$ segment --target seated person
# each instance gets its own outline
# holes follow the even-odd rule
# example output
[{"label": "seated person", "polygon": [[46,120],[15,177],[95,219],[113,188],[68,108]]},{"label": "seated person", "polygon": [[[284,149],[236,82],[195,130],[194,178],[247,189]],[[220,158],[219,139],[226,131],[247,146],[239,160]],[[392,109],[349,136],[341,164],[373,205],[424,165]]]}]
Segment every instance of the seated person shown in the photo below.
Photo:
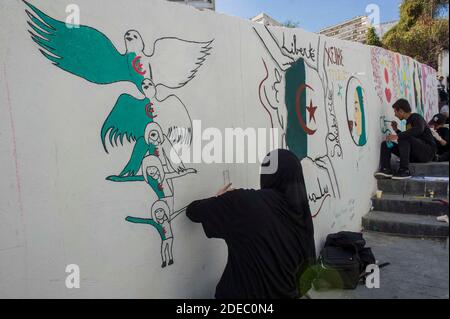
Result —
[{"label": "seated person", "polygon": [[445,78],[443,77],[445,76],[440,75],[442,76],[440,76],[437,78],[438,82],[438,91],[444,91],[445,93],[445,86],[443,82]]},{"label": "seated person", "polygon": [[440,113],[435,115],[429,124],[431,128],[431,131],[436,143],[437,147],[437,152],[435,160],[440,162],[449,161],[449,128],[445,127],[446,117]]},{"label": "seated person", "polygon": [[449,108],[448,104],[444,104],[440,109],[440,114],[442,114],[445,118],[445,124],[449,125]]},{"label": "seated person", "polygon": [[[402,132],[399,130],[396,121],[392,122],[392,128],[398,135],[388,135],[386,141],[381,144],[381,169],[375,175],[375,177],[382,177],[400,180],[411,178],[411,174],[409,168],[410,161],[415,162],[424,163],[432,161],[436,153],[436,144],[433,136],[431,130],[422,116],[416,113],[412,113],[410,105],[406,99],[401,99],[393,104],[395,116],[400,120],[406,120],[406,131]],[[391,168],[391,157],[392,153],[400,157],[400,169],[394,174]]]}]

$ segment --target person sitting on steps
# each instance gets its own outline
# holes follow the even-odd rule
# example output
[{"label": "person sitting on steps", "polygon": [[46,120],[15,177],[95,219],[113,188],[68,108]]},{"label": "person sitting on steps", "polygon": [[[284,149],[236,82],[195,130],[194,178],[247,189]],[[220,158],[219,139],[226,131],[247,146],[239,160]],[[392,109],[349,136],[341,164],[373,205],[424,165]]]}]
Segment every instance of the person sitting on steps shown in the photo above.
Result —
[{"label": "person sitting on steps", "polygon": [[[398,129],[397,122],[393,121],[392,126],[393,130],[398,134],[394,135],[388,135],[385,141],[381,145],[381,169],[375,175],[375,177],[390,178],[397,180],[401,180],[411,178],[409,167],[410,162],[422,163],[431,162],[436,154],[437,147],[431,131],[427,123],[423,117],[416,113],[412,113],[411,107],[408,101],[404,99],[400,99],[393,104],[395,116],[400,120],[406,120],[406,131],[402,132]],[[400,157],[400,169],[394,174],[391,168],[391,157],[392,153]]]},{"label": "person sitting on steps", "polygon": [[435,139],[437,147],[437,152],[436,156],[434,160],[437,162],[442,162],[449,161],[449,150],[450,152],[449,143],[449,128],[445,126],[446,118],[444,115],[439,113],[435,115],[429,123],[433,136]]}]

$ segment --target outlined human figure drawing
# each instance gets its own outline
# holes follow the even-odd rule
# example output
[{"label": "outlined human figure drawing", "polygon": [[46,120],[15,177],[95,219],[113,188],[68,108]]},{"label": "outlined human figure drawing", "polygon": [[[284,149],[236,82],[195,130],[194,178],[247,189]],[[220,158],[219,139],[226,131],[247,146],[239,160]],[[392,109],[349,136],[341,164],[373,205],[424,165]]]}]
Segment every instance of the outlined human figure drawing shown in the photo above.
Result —
[{"label": "outlined human figure drawing", "polygon": [[171,221],[182,212],[185,210],[180,210],[172,214],[171,215],[170,210],[167,204],[164,200],[158,200],[152,205],[151,210],[151,218],[144,218],[134,217],[130,216],[126,217],[126,221],[137,224],[146,224],[154,227],[158,232],[160,236],[161,240],[161,256],[162,262],[161,267],[164,268],[168,265],[172,265],[174,263],[173,250],[173,245],[174,237],[171,224]]}]

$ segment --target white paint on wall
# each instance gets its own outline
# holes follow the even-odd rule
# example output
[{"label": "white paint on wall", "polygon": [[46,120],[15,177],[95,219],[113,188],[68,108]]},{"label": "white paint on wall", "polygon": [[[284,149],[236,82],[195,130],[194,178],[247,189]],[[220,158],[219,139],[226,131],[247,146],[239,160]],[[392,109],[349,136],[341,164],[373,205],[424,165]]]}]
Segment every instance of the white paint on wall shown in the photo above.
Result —
[{"label": "white paint on wall", "polygon": [[[0,174],[0,297],[127,298],[213,298],[215,288],[226,262],[226,246],[223,241],[206,239],[201,226],[190,222],[183,213],[172,220],[174,264],[161,269],[161,237],[155,227],[125,222],[127,216],[150,218],[150,209],[157,196],[144,182],[113,183],[105,177],[119,174],[130,158],[135,144],[126,142],[105,152],[100,137],[101,128],[121,94],[128,94],[136,100],[145,99],[138,87],[129,81],[98,85],[56,67],[38,51],[39,46],[30,39],[26,6],[21,0],[1,3],[0,55],[1,59],[0,100],[1,117],[0,148],[1,159]],[[150,51],[156,39],[170,37],[197,42],[213,41],[208,55],[193,79],[181,87],[172,90],[193,120],[201,120],[203,127],[227,128],[276,127],[289,136],[307,136],[303,144],[290,140],[298,152],[307,151],[303,160],[314,219],[317,247],[321,246],[327,233],[343,230],[361,230],[361,217],[370,210],[370,198],[377,186],[371,174],[377,169],[383,124],[393,119],[391,105],[396,98],[405,97],[416,107],[416,101],[421,101],[420,112],[429,119],[437,111],[436,80],[435,71],[407,57],[354,43],[323,37],[300,30],[264,27],[247,21],[157,0],[134,0],[130,3],[78,0],[82,23],[101,31],[122,54],[126,51],[124,35],[128,30],[137,30]],[[174,208],[182,208],[192,200],[213,195],[223,182],[223,171],[227,170],[235,187],[259,188],[258,164],[188,164],[198,172],[172,180],[175,188]],[[163,70],[157,83],[168,83],[180,72],[179,66],[190,65],[198,56],[190,51],[174,52],[166,49],[166,55],[154,67]],[[71,2],[35,0],[32,4],[53,18],[65,22],[65,8]],[[65,288],[66,266],[77,264],[80,270],[80,289]],[[294,98],[297,93],[306,101],[301,117],[306,127],[301,128]],[[179,123],[184,109],[164,112],[165,121]],[[304,80],[291,70],[304,57]],[[360,113],[363,108],[365,128],[362,135]],[[289,89],[290,77],[301,82]],[[420,70],[421,78],[414,79],[414,70]],[[280,134],[279,143],[286,143],[286,136]],[[421,90],[419,95],[414,93],[414,85]],[[98,64],[98,73],[106,67]]]}]

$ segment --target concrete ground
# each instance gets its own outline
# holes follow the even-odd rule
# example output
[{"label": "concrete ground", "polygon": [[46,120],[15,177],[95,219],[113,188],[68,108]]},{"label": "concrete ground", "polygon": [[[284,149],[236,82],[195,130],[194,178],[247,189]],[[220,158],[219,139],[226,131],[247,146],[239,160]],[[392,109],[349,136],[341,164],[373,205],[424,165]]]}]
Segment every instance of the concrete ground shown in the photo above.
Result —
[{"label": "concrete ground", "polygon": [[363,284],[354,290],[336,290],[318,291],[312,290],[308,293],[312,299],[429,299],[449,299],[449,251],[448,240],[439,240],[399,237],[373,232],[365,232],[364,237],[367,242],[367,247],[371,247],[378,263],[390,262],[390,266],[380,269],[380,289],[369,289]]}]

